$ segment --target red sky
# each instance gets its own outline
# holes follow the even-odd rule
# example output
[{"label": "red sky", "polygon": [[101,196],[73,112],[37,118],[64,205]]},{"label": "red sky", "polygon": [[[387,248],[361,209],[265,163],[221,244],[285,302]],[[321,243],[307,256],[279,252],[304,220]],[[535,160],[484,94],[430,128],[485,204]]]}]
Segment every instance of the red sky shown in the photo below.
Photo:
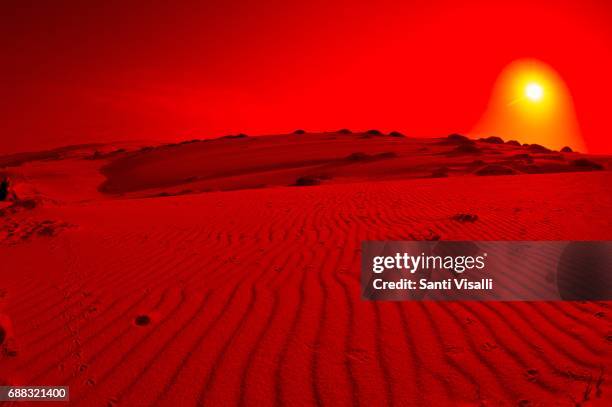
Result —
[{"label": "red sky", "polygon": [[571,92],[581,130],[590,152],[612,152],[612,120],[609,98],[612,93],[612,2],[584,0],[487,2],[483,1],[346,2],[318,1],[299,2],[279,1],[260,2],[202,1],[163,2],[159,1],[9,1],[0,4],[0,39],[2,46],[0,120],[0,152],[37,149],[82,142],[137,139],[176,140],[211,137],[238,132],[257,134],[288,132],[298,128],[316,131],[343,128],[397,130],[416,136],[439,136],[454,132],[469,132],[485,110],[495,79],[506,65],[518,58],[536,58],[550,65],[562,76]]}]

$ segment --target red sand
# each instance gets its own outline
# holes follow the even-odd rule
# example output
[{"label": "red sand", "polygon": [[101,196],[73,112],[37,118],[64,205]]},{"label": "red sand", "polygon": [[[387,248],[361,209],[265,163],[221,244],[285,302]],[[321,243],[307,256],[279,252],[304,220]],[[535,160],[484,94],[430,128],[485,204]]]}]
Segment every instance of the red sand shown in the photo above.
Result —
[{"label": "red sand", "polygon": [[[8,168],[20,198],[34,197],[33,205],[3,210],[0,220],[0,253],[3,275],[0,285],[0,322],[7,333],[0,356],[0,381],[14,384],[69,385],[74,405],[270,405],[274,404],[379,405],[610,405],[612,399],[610,379],[612,332],[609,302],[590,303],[378,303],[361,301],[359,281],[360,243],[364,239],[612,240],[612,173],[607,170],[574,172],[577,155],[553,153],[547,158],[518,147],[478,143],[480,154],[451,153],[457,146],[442,141],[331,134],[209,141],[137,152],[92,155],[92,151],[71,150],[64,156]],[[493,163],[511,168],[518,176],[477,176],[473,173]],[[315,177],[322,185],[290,188],[298,177]],[[451,218],[458,213],[478,214],[476,223],[460,223]],[[518,153],[535,155],[531,164],[510,157]],[[448,177],[430,178],[440,167],[447,167]],[[607,157],[588,157],[608,167]],[[383,152],[394,152],[396,156],[371,158]],[[193,194],[189,191],[241,189]],[[368,154],[347,159],[354,151]],[[525,174],[529,172],[564,171],[560,173]]]}]

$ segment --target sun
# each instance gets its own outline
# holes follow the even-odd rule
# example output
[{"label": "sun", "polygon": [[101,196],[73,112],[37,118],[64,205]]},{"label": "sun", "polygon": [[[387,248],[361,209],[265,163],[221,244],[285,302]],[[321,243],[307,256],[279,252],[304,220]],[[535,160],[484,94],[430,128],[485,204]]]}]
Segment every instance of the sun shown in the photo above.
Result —
[{"label": "sun", "polygon": [[472,137],[487,137],[493,135],[525,144],[538,144],[559,150],[566,145],[583,153],[587,149],[581,134],[579,123],[575,113],[572,94],[564,80],[554,68],[544,62],[533,59],[520,59],[512,62],[502,70],[492,89],[488,105],[480,120],[470,131]]},{"label": "sun", "polygon": [[529,83],[525,88],[525,96],[530,100],[536,102],[540,101],[543,97],[544,93],[542,86],[537,83]]}]

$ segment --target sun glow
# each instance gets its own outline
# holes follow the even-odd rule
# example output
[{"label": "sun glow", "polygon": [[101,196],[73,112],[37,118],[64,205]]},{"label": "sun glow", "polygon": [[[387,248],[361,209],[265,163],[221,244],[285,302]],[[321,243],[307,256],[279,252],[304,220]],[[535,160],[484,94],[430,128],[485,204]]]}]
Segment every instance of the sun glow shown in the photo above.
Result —
[{"label": "sun glow", "polygon": [[506,140],[516,140],[522,143],[540,144],[553,149],[559,149],[566,145],[580,152],[587,152],[581,133],[579,125],[575,114],[571,92],[559,74],[550,66],[540,61],[531,59],[523,59],[512,62],[501,72],[493,87],[488,105],[480,120],[470,132],[471,136],[478,137],[499,136]]},{"label": "sun glow", "polygon": [[542,86],[537,83],[529,83],[525,88],[525,96],[530,100],[536,102],[540,101],[542,99],[544,92]]}]

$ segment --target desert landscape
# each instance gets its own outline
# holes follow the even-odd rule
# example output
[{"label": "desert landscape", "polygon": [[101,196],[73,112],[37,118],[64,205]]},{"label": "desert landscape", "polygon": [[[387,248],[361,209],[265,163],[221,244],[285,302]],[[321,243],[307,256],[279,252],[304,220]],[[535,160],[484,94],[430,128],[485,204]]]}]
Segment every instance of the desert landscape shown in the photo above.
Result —
[{"label": "desert landscape", "polygon": [[69,385],[71,405],[124,406],[157,405],[344,405],[603,406],[612,404],[612,313],[609,302],[370,302],[360,299],[359,271],[362,240],[612,240],[612,156],[594,155],[491,137],[476,139],[457,134],[428,139],[374,130],[355,132],[345,129],[319,134],[299,130],[285,135],[251,136],[244,134],[158,145],[127,142],[83,145],[0,156],[0,177],[7,180],[5,201],[0,203],[0,257],[3,263],[0,284],[0,385]]}]

